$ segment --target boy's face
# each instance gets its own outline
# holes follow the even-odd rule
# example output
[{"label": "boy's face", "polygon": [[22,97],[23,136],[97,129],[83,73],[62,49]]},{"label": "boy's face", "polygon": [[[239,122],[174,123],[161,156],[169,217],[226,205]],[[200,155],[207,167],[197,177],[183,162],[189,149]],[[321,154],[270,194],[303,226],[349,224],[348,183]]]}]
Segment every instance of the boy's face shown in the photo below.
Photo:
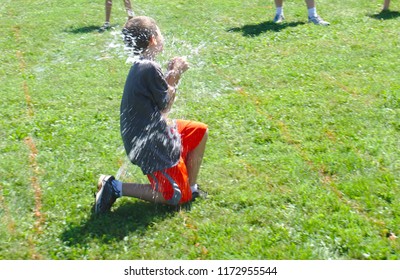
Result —
[{"label": "boy's face", "polygon": [[155,36],[156,44],[154,47],[156,52],[159,53],[163,51],[164,42],[164,38],[161,33],[160,29],[157,26],[157,35]]}]

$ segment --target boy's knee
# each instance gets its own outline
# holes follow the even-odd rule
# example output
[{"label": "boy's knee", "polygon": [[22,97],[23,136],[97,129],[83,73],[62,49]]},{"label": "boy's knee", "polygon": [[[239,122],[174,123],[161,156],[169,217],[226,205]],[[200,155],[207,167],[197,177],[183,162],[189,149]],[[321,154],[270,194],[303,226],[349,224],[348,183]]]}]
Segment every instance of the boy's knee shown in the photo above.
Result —
[{"label": "boy's knee", "polygon": [[207,128],[204,133],[202,140],[203,141],[207,141],[209,132],[209,129]]}]

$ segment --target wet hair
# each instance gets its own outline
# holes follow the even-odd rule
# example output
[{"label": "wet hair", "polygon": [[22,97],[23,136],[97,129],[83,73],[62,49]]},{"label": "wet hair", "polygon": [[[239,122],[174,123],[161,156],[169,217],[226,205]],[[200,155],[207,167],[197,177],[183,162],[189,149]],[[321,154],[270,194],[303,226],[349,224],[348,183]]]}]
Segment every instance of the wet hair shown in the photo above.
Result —
[{"label": "wet hair", "polygon": [[127,21],[122,30],[123,38],[126,47],[131,49],[135,55],[139,55],[146,50],[149,45],[150,40],[152,36],[157,36],[158,28],[155,20],[149,17],[143,16],[134,17]]}]

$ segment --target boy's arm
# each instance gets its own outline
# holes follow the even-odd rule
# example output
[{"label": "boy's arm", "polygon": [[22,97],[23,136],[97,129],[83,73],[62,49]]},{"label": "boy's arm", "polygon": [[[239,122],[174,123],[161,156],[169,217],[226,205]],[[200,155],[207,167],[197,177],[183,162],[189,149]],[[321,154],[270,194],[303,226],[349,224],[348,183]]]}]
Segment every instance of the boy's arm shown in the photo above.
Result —
[{"label": "boy's arm", "polygon": [[168,103],[164,110],[163,109],[162,114],[166,115],[170,110],[175,100],[176,94],[176,88],[175,86],[171,86],[167,80],[168,86],[168,97],[169,95]]},{"label": "boy's arm", "polygon": [[179,83],[180,78],[182,73],[178,70],[176,70],[172,69],[168,71],[165,78],[167,82],[170,87],[176,88]]},{"label": "boy's arm", "polygon": [[168,85],[168,89],[169,101],[166,107],[163,111],[163,115],[169,112],[175,99],[176,95],[176,89],[179,83],[181,76],[188,68],[188,64],[185,58],[178,57],[173,59],[169,62],[168,69],[168,71],[165,78]]}]

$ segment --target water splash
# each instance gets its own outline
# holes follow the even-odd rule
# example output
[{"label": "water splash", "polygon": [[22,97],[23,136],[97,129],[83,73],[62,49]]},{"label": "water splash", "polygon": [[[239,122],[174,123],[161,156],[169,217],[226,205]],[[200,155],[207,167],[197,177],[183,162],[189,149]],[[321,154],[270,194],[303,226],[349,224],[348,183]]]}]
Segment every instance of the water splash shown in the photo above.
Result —
[{"label": "water splash", "polygon": [[165,47],[163,53],[159,55],[160,64],[167,64],[169,60],[173,57],[179,56],[184,57],[188,60],[192,68],[202,68],[206,65],[204,61],[201,56],[201,52],[206,46],[206,42],[201,42],[197,45],[194,45],[187,41],[179,39],[175,37],[165,38]]},{"label": "water splash", "polygon": [[124,179],[128,177],[128,166],[132,164],[131,163],[125,160],[118,170],[115,177],[118,180],[124,181]]},{"label": "water splash", "polygon": [[126,56],[126,52],[124,50],[124,45],[123,41],[121,37],[122,35],[121,31],[118,31],[119,27],[117,25],[110,33],[111,37],[109,41],[106,42],[106,44],[105,49],[101,51],[101,55],[94,58],[98,61],[103,60],[117,58],[122,58]]}]

